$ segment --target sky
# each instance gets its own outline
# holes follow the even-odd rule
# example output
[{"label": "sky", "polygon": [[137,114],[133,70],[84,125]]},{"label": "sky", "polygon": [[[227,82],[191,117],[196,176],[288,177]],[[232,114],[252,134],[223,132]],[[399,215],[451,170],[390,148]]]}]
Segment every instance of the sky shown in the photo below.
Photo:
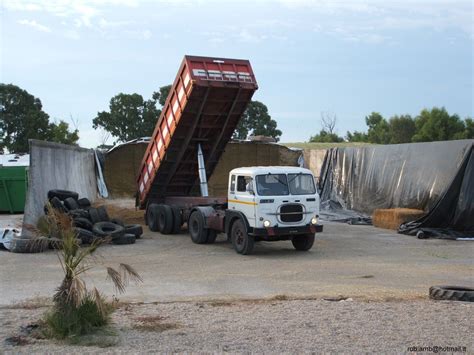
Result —
[{"label": "sky", "polygon": [[80,145],[92,148],[103,143],[104,132],[92,129],[92,120],[99,111],[108,110],[110,98],[119,93],[140,93],[146,100],[162,86],[172,83],[184,54],[245,59],[250,59],[259,87],[253,98],[266,104],[272,117],[282,131],[281,142],[304,142],[321,129],[321,113],[329,113],[337,117],[336,131],[343,136],[349,131],[366,129],[364,117],[374,111],[379,112],[386,118],[399,114],[417,115],[421,109],[444,106],[451,113],[457,113],[463,118],[474,115],[473,82],[474,22],[473,1],[439,0],[355,1],[305,0],[201,1],[79,0],[21,1],[0,0],[0,82],[16,84],[42,100],[44,110],[54,120],[62,119],[79,129]]}]

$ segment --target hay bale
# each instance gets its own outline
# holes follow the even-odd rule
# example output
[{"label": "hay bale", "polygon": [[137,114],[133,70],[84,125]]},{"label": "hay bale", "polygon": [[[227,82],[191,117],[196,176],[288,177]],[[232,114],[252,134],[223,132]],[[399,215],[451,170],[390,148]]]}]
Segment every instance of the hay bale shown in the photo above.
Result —
[{"label": "hay bale", "polygon": [[403,208],[395,208],[393,209],[376,209],[372,216],[372,222],[375,227],[394,230],[398,230],[400,224],[415,220],[421,217],[425,214],[423,210]]}]

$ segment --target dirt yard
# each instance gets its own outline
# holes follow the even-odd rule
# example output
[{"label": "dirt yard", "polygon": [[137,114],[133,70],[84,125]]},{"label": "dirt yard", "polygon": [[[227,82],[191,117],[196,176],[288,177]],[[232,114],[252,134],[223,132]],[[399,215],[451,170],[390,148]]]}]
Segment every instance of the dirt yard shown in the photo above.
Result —
[{"label": "dirt yard", "polygon": [[[124,246],[112,245],[101,248],[98,264],[114,265],[122,261],[133,265],[144,279],[143,284],[129,287],[125,295],[116,295],[111,285],[105,281],[104,269],[99,267],[91,271],[87,280],[110,296],[115,294],[124,305],[115,313],[113,319],[118,332],[119,344],[104,350],[112,352],[175,352],[194,351],[217,352],[306,352],[339,351],[404,352],[415,346],[466,347],[468,353],[474,351],[472,340],[473,304],[457,302],[435,302],[427,299],[429,286],[446,284],[472,286],[474,282],[474,243],[468,241],[422,240],[369,226],[354,226],[336,223],[326,223],[324,232],[319,235],[311,252],[296,252],[290,242],[259,243],[252,256],[237,255],[222,234],[214,245],[194,245],[187,234],[165,236],[147,231],[136,244]],[[0,349],[9,352],[84,352],[84,348],[28,338],[23,346],[12,346],[4,339],[21,334],[21,327],[37,321],[48,308],[32,306],[29,300],[50,297],[61,280],[61,272],[55,253],[51,251],[39,254],[15,254],[2,250],[0,274],[1,293],[0,306]],[[86,351],[105,351],[95,347],[88,347]],[[349,298],[344,301],[326,301],[328,299]]]}]

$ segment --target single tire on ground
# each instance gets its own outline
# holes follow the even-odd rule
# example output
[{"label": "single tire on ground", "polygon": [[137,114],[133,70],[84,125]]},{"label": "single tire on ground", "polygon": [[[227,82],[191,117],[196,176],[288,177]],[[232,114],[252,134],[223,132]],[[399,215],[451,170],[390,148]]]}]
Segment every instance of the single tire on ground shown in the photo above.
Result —
[{"label": "single tire on ground", "polygon": [[141,225],[137,224],[130,224],[124,226],[125,230],[125,234],[131,234],[135,236],[136,238],[140,238],[143,233],[143,229]]},{"label": "single tire on ground", "polygon": [[246,225],[241,219],[237,219],[232,225],[231,230],[231,239],[233,246],[237,253],[244,255],[248,255],[252,253],[254,246],[254,238],[248,235]]},{"label": "single tire on ground", "polygon": [[461,286],[432,286],[429,290],[429,295],[430,299],[437,300],[463,301],[468,302],[474,302],[474,288],[465,287]]},{"label": "single tire on ground", "polygon": [[135,243],[136,239],[136,237],[132,234],[125,234],[121,236],[113,239],[112,238],[112,243],[118,245],[122,245],[131,244]]},{"label": "single tire on ground", "polygon": [[88,219],[80,217],[76,217],[78,218],[74,218],[73,221],[74,226],[85,229],[91,231],[92,231],[93,225]]},{"label": "single tire on ground", "polygon": [[292,240],[292,243],[295,249],[299,251],[307,251],[311,249],[314,243],[315,238],[315,234],[309,234],[305,235],[302,235],[294,236]]},{"label": "single tire on ground", "polygon": [[56,189],[54,189],[49,191],[48,191],[47,195],[49,200],[50,200],[54,197],[56,197],[60,200],[63,201],[68,198],[72,198],[76,200],[79,198],[78,193],[77,193],[73,191]]},{"label": "single tire on ground", "polygon": [[98,214],[101,222],[110,222],[110,219],[105,206],[99,206],[97,209]]},{"label": "single tire on ground", "polygon": [[203,214],[199,210],[195,210],[197,211],[192,212],[189,219],[188,224],[188,230],[190,234],[192,241],[197,244],[203,244],[207,243],[208,235],[208,231],[205,227],[205,223]]},{"label": "single tire on ground", "polygon": [[94,224],[101,222],[101,220],[97,209],[95,208],[89,208],[89,210],[88,210],[91,222]]},{"label": "single tire on ground", "polygon": [[71,197],[67,197],[63,202],[65,207],[69,210],[75,210],[80,208],[80,207],[75,199]]},{"label": "single tire on ground", "polygon": [[91,203],[89,199],[87,198],[81,198],[77,200],[78,205],[83,208],[86,208],[91,206]]},{"label": "single tire on ground", "polygon": [[122,219],[116,218],[112,218],[111,217],[110,222],[123,226],[125,226],[125,225]]},{"label": "single tire on ground", "polygon": [[168,205],[159,205],[158,212],[158,221],[159,229],[162,234],[170,234],[173,230],[173,213],[171,207]]},{"label": "single tire on ground", "polygon": [[173,217],[173,227],[171,233],[174,234],[179,234],[181,230],[182,223],[182,219],[181,210],[178,206],[171,206]]},{"label": "single tire on ground", "polygon": [[93,225],[93,227],[92,231],[95,235],[103,237],[110,236],[112,237],[112,239],[120,237],[124,235],[125,231],[124,227],[118,225],[110,222],[98,222]]}]

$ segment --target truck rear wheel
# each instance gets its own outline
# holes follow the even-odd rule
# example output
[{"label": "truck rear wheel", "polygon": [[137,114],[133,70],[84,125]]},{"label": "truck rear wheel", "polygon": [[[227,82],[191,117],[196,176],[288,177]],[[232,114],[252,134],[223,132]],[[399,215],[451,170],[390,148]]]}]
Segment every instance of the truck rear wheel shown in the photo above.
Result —
[{"label": "truck rear wheel", "polygon": [[242,220],[238,219],[232,224],[231,231],[231,239],[233,246],[237,253],[245,255],[251,254],[253,250],[254,246],[254,238],[248,235],[246,226]]},{"label": "truck rear wheel", "polygon": [[168,205],[160,205],[158,209],[158,223],[159,229],[162,234],[170,234],[173,230],[173,212],[170,206]]},{"label": "truck rear wheel", "polygon": [[205,228],[204,223],[204,218],[203,214],[199,211],[194,211],[191,215],[188,222],[188,228],[192,241],[197,244],[203,244],[207,243],[208,237],[208,229]]},{"label": "truck rear wheel", "polygon": [[293,237],[292,242],[293,245],[296,250],[303,251],[307,251],[311,249],[314,243],[315,238],[315,234],[305,234],[307,235],[302,235]]},{"label": "truck rear wheel", "polygon": [[146,223],[151,231],[155,232],[159,232],[158,219],[158,207],[160,207],[156,204],[152,203],[147,207],[146,214]]},{"label": "truck rear wheel", "polygon": [[179,234],[181,230],[182,222],[181,209],[177,206],[171,206],[173,217],[173,225],[172,234]]}]

